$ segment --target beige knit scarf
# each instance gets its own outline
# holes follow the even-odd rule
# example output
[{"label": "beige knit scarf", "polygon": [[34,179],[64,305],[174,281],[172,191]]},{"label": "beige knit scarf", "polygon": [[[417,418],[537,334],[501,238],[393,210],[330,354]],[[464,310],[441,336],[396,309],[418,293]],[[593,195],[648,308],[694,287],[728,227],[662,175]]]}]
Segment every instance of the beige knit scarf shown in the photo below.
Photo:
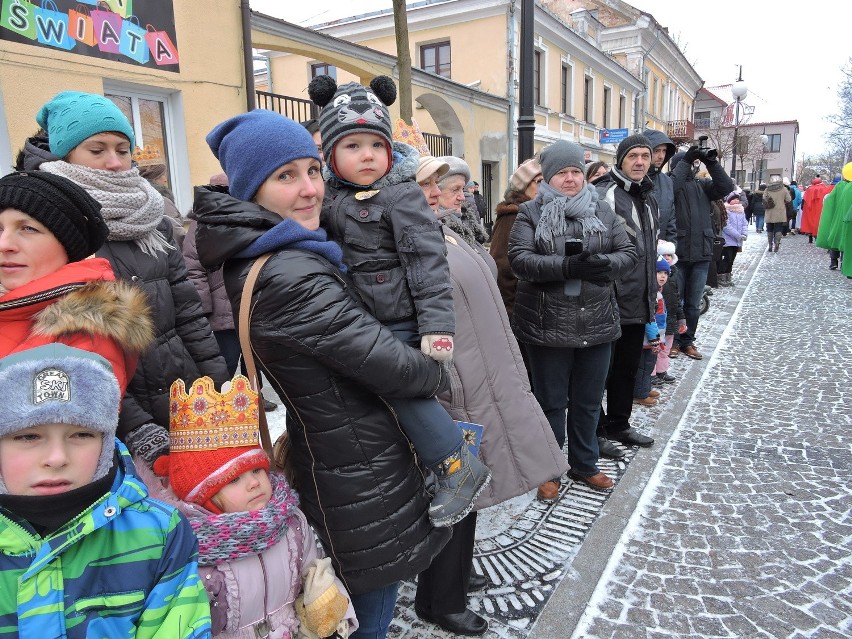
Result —
[{"label": "beige knit scarf", "polygon": [[60,160],[41,164],[40,169],[69,179],[85,189],[102,207],[101,213],[109,230],[108,241],[134,241],[144,253],[153,256],[159,251],[164,253],[174,248],[157,228],[164,216],[164,201],[162,195],[153,188],[147,180],[140,176],[137,168],[118,172],[90,168]]}]

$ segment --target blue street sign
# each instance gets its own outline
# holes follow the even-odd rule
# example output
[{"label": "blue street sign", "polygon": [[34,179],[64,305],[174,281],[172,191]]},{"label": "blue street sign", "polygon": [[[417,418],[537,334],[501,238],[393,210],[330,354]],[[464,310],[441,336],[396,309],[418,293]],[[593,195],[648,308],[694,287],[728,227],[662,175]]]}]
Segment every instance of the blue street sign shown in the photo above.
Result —
[{"label": "blue street sign", "polygon": [[621,129],[600,129],[600,138],[599,140],[601,144],[616,144],[628,137],[629,131],[626,127]]}]

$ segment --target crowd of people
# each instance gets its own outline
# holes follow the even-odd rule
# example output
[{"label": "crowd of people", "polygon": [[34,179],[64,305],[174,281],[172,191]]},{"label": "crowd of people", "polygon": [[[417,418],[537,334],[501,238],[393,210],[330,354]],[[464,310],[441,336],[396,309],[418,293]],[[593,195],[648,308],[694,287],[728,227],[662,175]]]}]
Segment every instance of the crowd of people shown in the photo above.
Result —
[{"label": "crowd of people", "polygon": [[[402,580],[417,577],[415,612],[422,619],[459,635],[482,635],[488,622],[467,607],[467,596],[488,582],[472,570],[477,511],[532,491],[544,502],[555,502],[573,482],[606,492],[615,484],[598,466],[600,456],[624,457],[624,446],[652,446],[655,440],[630,424],[635,406],[653,406],[668,383],[671,357],[698,359],[699,302],[711,272],[726,287],[752,218],[776,255],[783,236],[797,228],[830,252],[833,270],[849,246],[849,174],[827,197],[820,180],[803,192],[778,180],[748,196],[728,178],[713,152],[694,146],[682,152],[658,130],[631,135],[618,145],[613,165],[586,162],[582,146],[559,140],[518,166],[497,209],[490,240],[481,221],[487,206],[465,160],[434,156],[395,137],[388,108],[397,96],[392,79],[380,76],[366,86],[321,76],[308,87],[320,118],[303,124],[263,109],[240,114],[217,125],[205,139],[224,172],[197,188],[186,229],[174,223],[161,174],[134,165],[134,129],[120,110],[104,96],[68,91],[55,95],[35,115],[41,130],[25,142],[14,172],[0,179],[0,389],[6,399],[0,411],[0,579],[12,596],[0,601],[0,625],[20,635],[173,637],[385,638]],[[287,435],[271,458],[260,384],[254,364],[286,409]]]}]

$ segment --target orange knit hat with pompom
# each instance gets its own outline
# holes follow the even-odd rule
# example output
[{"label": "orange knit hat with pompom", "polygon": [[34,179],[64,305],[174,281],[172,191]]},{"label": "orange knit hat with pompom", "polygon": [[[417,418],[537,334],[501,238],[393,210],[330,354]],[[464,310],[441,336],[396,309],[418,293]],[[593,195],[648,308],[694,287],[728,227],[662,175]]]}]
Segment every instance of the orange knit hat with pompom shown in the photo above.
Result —
[{"label": "orange knit hat with pompom", "polygon": [[226,484],[244,473],[257,468],[270,469],[269,459],[259,444],[258,419],[258,394],[253,391],[247,378],[238,374],[226,389],[224,385],[221,393],[216,392],[211,378],[198,378],[187,393],[182,379],[172,383],[170,394],[170,454],[156,459],[153,468],[155,473],[168,478],[173,491],[180,499],[198,504],[217,514],[222,512],[211,500]]}]

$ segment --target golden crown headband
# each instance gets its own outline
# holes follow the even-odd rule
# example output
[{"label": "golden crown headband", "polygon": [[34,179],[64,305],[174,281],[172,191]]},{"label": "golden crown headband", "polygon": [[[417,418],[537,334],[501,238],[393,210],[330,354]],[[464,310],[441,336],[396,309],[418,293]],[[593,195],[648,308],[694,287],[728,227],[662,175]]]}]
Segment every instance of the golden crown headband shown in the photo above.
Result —
[{"label": "golden crown headband", "polygon": [[216,392],[212,378],[204,376],[195,381],[187,393],[183,380],[179,379],[172,384],[170,390],[170,452],[207,451],[222,448],[260,446],[258,424],[258,394],[252,390],[248,379],[242,375],[236,375],[232,381],[223,385],[223,392]]}]

